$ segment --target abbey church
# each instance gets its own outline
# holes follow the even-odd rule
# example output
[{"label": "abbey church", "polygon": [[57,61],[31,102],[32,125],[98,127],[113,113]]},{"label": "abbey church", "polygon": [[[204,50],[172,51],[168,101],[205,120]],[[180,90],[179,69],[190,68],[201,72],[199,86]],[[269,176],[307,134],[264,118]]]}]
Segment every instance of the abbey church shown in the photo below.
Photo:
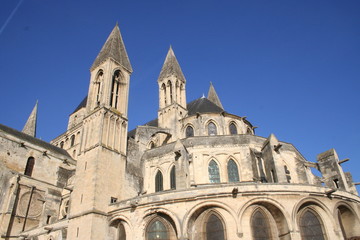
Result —
[{"label": "abbey church", "polygon": [[[69,117],[67,130],[49,143],[36,138],[37,105],[33,110],[23,130],[19,131],[0,124],[0,229],[1,239],[55,240],[234,240],[329,240],[360,239],[360,199],[350,173],[344,172],[341,165],[349,159],[339,159],[334,149],[319,153],[316,162],[307,161],[292,143],[283,142],[273,134],[269,136],[257,136],[253,125],[246,118],[227,112],[211,83],[208,95],[190,102],[186,101],[186,80],[172,48],[169,49],[158,77],[159,103],[157,119],[144,119],[144,124],[133,129],[128,129],[128,102],[132,68],[118,25],[115,25],[90,69],[88,94]],[[312,169],[318,170],[322,176],[313,175]]]}]

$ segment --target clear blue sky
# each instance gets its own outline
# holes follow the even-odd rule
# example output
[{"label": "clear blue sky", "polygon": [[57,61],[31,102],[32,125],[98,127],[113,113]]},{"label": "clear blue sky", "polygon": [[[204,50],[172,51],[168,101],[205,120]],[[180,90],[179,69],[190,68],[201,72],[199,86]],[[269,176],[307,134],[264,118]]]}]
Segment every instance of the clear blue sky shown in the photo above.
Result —
[{"label": "clear blue sky", "polygon": [[340,158],[351,158],[350,162],[343,164],[344,170],[352,172],[355,181],[360,182],[360,97],[360,1],[306,0],[302,1],[284,0],[223,1],[153,0],[136,1],[42,0],[2,0],[0,11],[0,50],[1,108],[0,123],[21,130],[37,99],[39,100],[38,137],[49,141],[66,130],[68,116],[87,93],[89,81],[89,69],[111,30],[118,21],[133,69],[130,88],[129,117],[130,129],[157,117],[158,104],[157,78],[170,44],[172,45],[187,80],[187,100],[191,101],[207,93],[210,81],[212,81],[227,112],[246,117],[257,127],[257,135],[266,137],[272,132],[282,141],[293,143],[308,161],[315,161],[317,154],[332,148],[336,149]]}]

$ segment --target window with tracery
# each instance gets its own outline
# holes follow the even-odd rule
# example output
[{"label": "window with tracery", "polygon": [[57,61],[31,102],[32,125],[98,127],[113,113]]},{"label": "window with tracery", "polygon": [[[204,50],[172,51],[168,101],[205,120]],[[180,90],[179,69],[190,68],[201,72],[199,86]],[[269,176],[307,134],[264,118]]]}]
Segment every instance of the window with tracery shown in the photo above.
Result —
[{"label": "window with tracery", "polygon": [[186,128],[186,137],[193,137],[194,135],[194,131],[193,127],[189,126]]},{"label": "window with tracery", "polygon": [[260,209],[256,210],[251,219],[251,225],[252,235],[254,240],[269,240],[273,238],[271,238],[271,234],[270,223],[268,218]]},{"label": "window with tracery", "polygon": [[208,218],[206,222],[206,240],[225,240],[225,229],[223,224],[219,217],[215,214],[211,214]]},{"label": "window with tracery", "polygon": [[155,178],[155,192],[163,191],[163,176],[160,170],[158,170],[158,171]]},{"label": "window with tracery", "polygon": [[217,135],[217,129],[216,125],[212,122],[211,121],[208,125],[208,135],[211,136]]},{"label": "window with tracery", "polygon": [[233,159],[230,159],[228,162],[227,166],[228,174],[228,181],[231,182],[239,182],[239,176],[238,169],[237,165]]},{"label": "window with tracery", "polygon": [[169,231],[162,221],[156,220],[151,223],[150,224],[146,231],[146,239],[149,240],[170,240],[169,235],[170,235]]},{"label": "window with tracery", "polygon": [[237,128],[235,124],[232,122],[229,126],[229,131],[231,135],[235,135],[239,133],[237,133]]},{"label": "window with tracery", "polygon": [[208,167],[209,179],[210,183],[219,183],[220,181],[220,176],[218,164],[213,160],[211,160]]},{"label": "window with tracery", "polygon": [[29,157],[27,161],[26,167],[25,168],[24,175],[31,176],[32,176],[33,168],[34,168],[35,160],[33,157]]},{"label": "window with tracery", "polygon": [[300,217],[299,222],[301,237],[304,240],[310,240],[314,239],[319,240],[325,240],[322,224],[321,222],[314,212],[310,210],[307,210],[302,213]]},{"label": "window with tracery", "polygon": [[170,188],[172,189],[176,189],[176,176],[175,167],[174,165],[171,169],[170,174]]}]

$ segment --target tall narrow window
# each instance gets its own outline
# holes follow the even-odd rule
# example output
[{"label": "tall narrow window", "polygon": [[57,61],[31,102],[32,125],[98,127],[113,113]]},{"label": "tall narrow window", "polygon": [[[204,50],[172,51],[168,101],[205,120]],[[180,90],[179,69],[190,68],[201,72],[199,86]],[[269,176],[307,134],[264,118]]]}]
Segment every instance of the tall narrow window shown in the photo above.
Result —
[{"label": "tall narrow window", "polygon": [[120,70],[116,70],[114,74],[112,80],[111,94],[110,101],[110,106],[116,108],[117,108],[119,95],[120,81],[121,76],[120,75]]},{"label": "tall narrow window", "polygon": [[163,176],[160,170],[158,170],[158,171],[155,178],[155,192],[158,192],[163,190]]},{"label": "tall narrow window", "polygon": [[211,160],[208,167],[209,177],[210,184],[211,183],[219,183],[220,181],[220,177],[218,164],[213,160]]},{"label": "tall narrow window", "polygon": [[212,122],[211,121],[208,125],[208,135],[212,136],[217,135],[217,129],[216,125]]},{"label": "tall narrow window", "polygon": [[231,135],[235,135],[239,133],[237,133],[237,128],[235,124],[235,123],[232,122],[229,126],[229,131]]},{"label": "tall narrow window", "polygon": [[163,92],[164,102],[164,106],[168,105],[167,104],[167,99],[166,90],[166,86],[163,82],[162,86]]},{"label": "tall narrow window", "polygon": [[224,226],[222,222],[217,215],[213,214],[211,214],[208,219],[206,223],[206,240],[224,240],[225,238],[225,231]]},{"label": "tall narrow window", "polygon": [[176,171],[175,166],[173,166],[170,172],[170,185],[171,189],[176,189]]},{"label": "tall narrow window", "polygon": [[75,135],[72,135],[71,138],[71,147],[74,146],[75,142]]},{"label": "tall narrow window", "polygon": [[24,175],[31,176],[32,176],[33,168],[34,168],[35,160],[33,157],[29,157],[27,161],[26,167],[25,168]]},{"label": "tall narrow window", "polygon": [[96,87],[95,85],[96,89],[96,105],[97,107],[100,103],[101,95],[101,90],[103,78],[103,72],[100,70],[96,79],[96,83],[95,81]]},{"label": "tall narrow window", "polygon": [[63,148],[64,146],[64,142],[62,140],[60,143],[60,148]]},{"label": "tall narrow window", "polygon": [[146,240],[168,240],[170,239],[169,236],[170,235],[168,230],[166,226],[161,221],[157,220],[154,220],[149,226],[146,231]]},{"label": "tall narrow window", "polygon": [[256,210],[251,219],[251,225],[252,235],[254,240],[261,240],[272,239],[271,236],[271,231],[270,227],[269,220],[261,210]]},{"label": "tall narrow window", "polygon": [[228,181],[231,182],[239,182],[239,176],[238,169],[237,165],[233,159],[230,159],[228,162],[227,168],[228,172]]},{"label": "tall narrow window", "polygon": [[323,228],[321,223],[317,216],[310,210],[306,210],[300,217],[300,221],[299,221],[301,237],[304,240],[309,240],[314,239],[319,240],[323,240],[325,239],[323,231]]},{"label": "tall narrow window", "polygon": [[189,125],[186,129],[186,137],[193,137],[194,135],[194,129],[190,126]]},{"label": "tall narrow window", "polygon": [[126,240],[126,233],[124,225],[121,223],[119,223],[118,228],[118,235],[117,239],[120,240]]},{"label": "tall narrow window", "polygon": [[168,84],[169,89],[169,93],[170,99],[169,100],[169,104],[172,104],[173,102],[173,93],[172,84],[170,80],[169,80],[167,84]]}]

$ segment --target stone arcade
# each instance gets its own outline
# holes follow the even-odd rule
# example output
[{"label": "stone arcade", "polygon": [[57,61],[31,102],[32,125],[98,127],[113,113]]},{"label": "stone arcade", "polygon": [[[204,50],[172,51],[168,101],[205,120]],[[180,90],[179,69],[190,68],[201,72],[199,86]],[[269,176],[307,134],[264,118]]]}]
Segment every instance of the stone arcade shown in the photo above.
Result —
[{"label": "stone arcade", "polygon": [[[158,78],[159,94],[158,118],[128,132],[128,99],[130,79],[132,68],[117,24],[109,36],[92,66],[88,95],[70,116],[66,132],[48,143],[35,138],[36,118],[36,106],[22,132],[0,124],[0,233],[2,239],[58,240],[62,239],[101,240],[120,240],[189,239],[194,240],[279,239],[284,240],[317,239],[321,240],[360,239],[360,201],[350,173],[344,173],[340,164],[347,160],[339,160],[336,151],[332,149],[318,155],[317,162],[307,161],[292,144],[280,141],[273,134],[266,138],[255,135],[254,126],[245,118],[226,112],[211,83],[208,96],[186,103],[186,81],[172,48],[170,48]],[[318,177],[312,174],[311,168],[319,170],[323,177]]]}]

